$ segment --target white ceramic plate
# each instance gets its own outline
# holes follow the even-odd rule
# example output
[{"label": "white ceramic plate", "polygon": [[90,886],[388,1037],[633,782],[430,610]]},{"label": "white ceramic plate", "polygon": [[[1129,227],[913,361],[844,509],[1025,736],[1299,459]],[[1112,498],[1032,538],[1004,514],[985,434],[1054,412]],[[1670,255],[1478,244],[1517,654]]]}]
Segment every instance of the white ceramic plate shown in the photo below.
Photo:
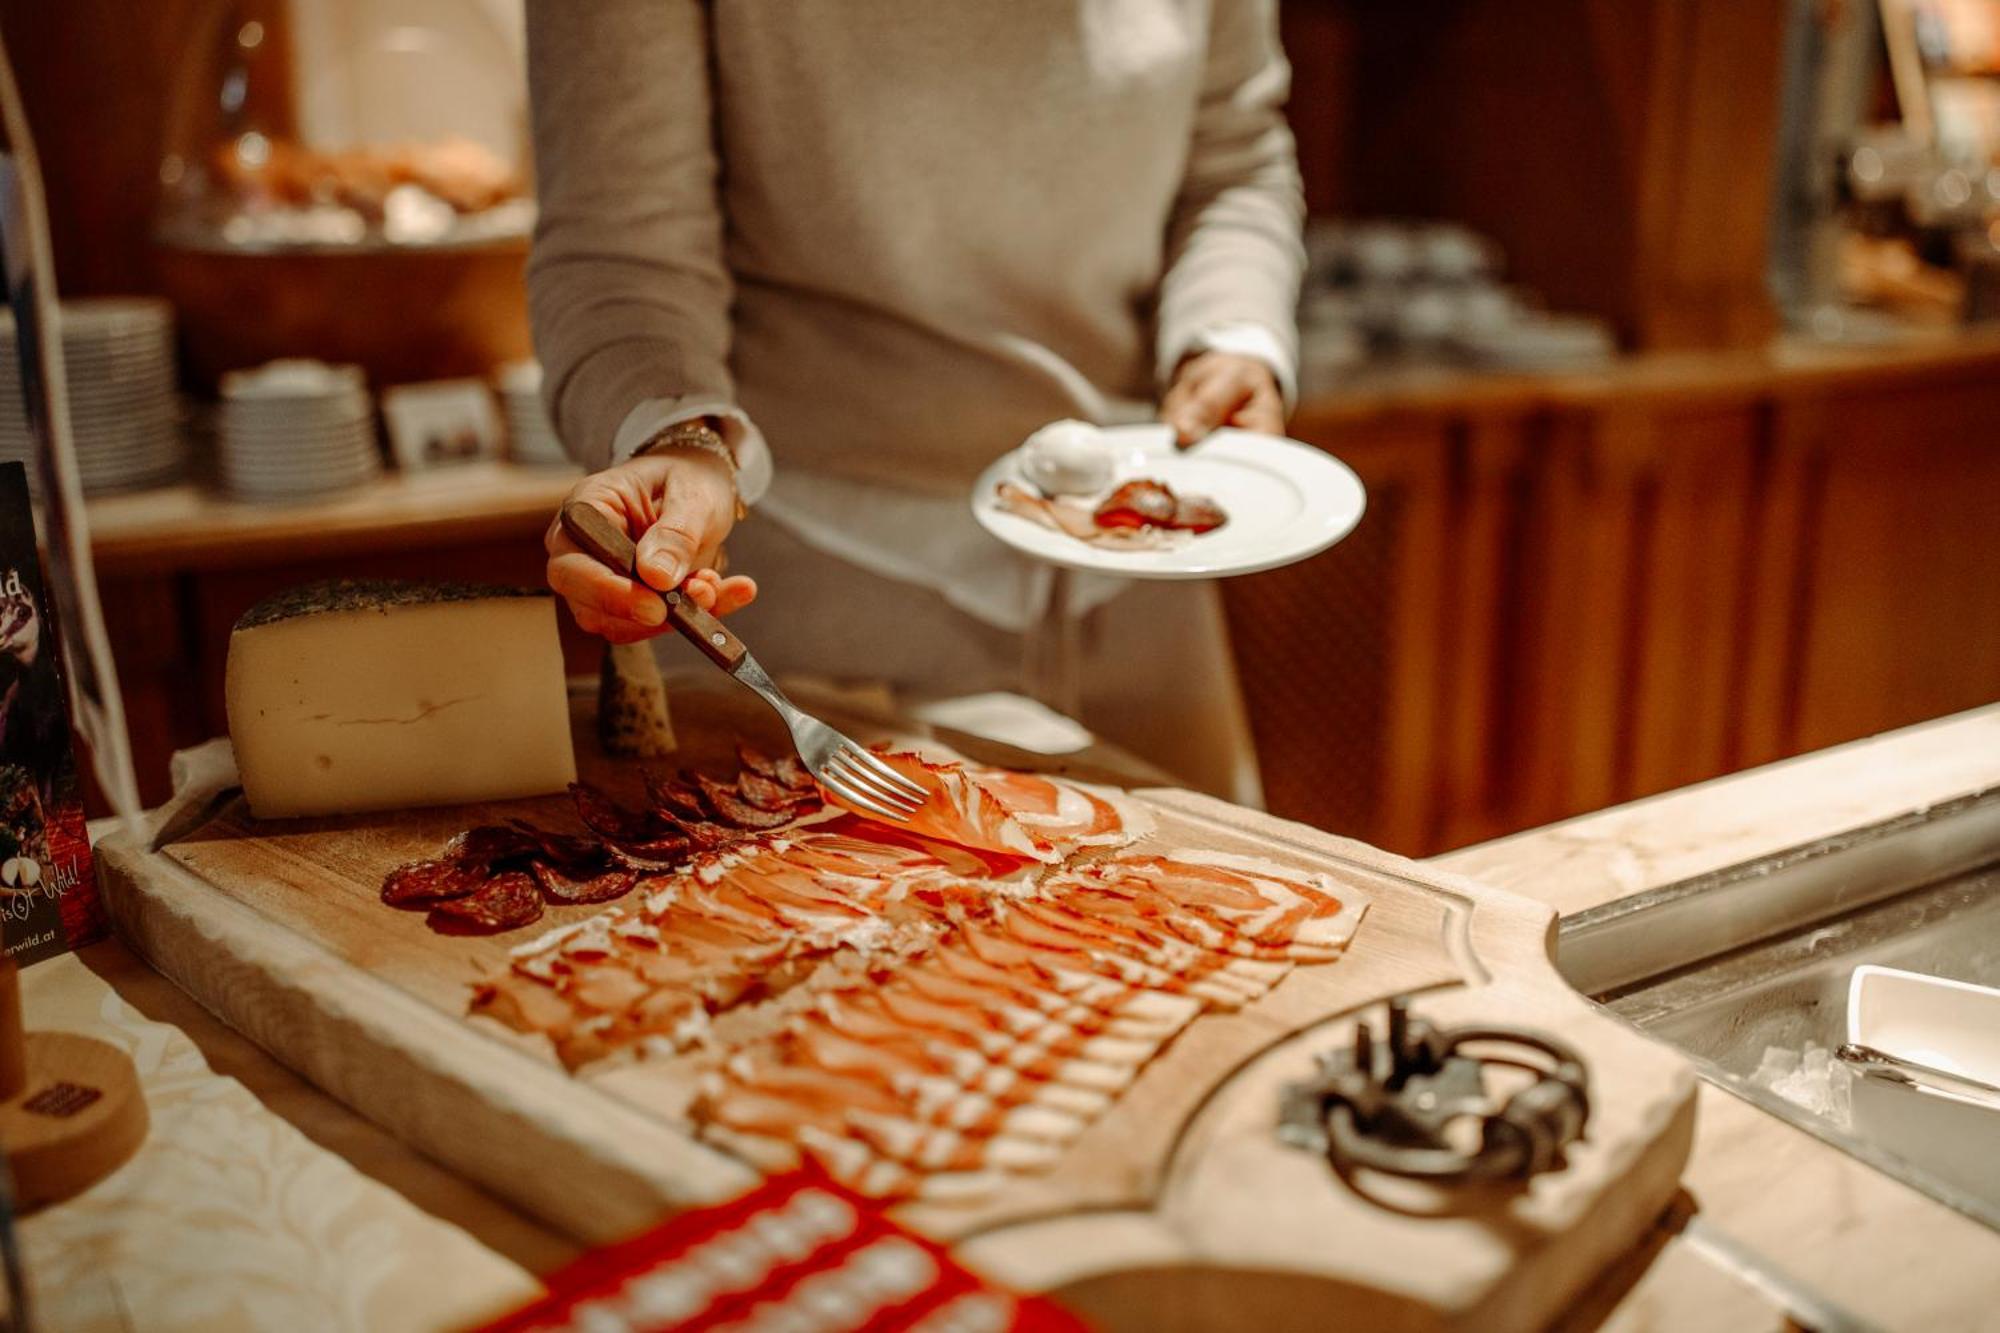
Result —
[{"label": "white ceramic plate", "polygon": [[1246,574],[1285,566],[1323,551],[1352,532],[1365,510],[1365,489],[1351,469],[1324,451],[1286,438],[1224,428],[1186,452],[1175,448],[1171,429],[1158,424],[1106,428],[1104,433],[1115,452],[1117,482],[1146,477],[1162,481],[1179,493],[1209,497],[1225,510],[1229,522],[1210,533],[1194,535],[1169,551],[1123,551],[1088,544],[1000,508],[995,493],[1002,480],[1024,484],[1017,449],[994,462],[976,482],[971,503],[977,521],[993,536],[1025,554],[1067,568],[1134,578],[1193,579]]}]

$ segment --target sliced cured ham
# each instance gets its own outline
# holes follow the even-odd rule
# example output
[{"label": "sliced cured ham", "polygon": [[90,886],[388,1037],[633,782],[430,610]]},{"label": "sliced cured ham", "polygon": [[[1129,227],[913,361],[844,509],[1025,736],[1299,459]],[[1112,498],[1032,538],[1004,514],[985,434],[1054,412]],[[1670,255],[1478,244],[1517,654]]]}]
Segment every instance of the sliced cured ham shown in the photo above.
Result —
[{"label": "sliced cured ham", "polygon": [[1188,534],[1163,526],[1099,523],[1092,505],[1076,497],[1045,497],[1013,482],[1002,482],[995,491],[996,504],[1003,510],[1086,543],[1112,550],[1141,551],[1173,549],[1187,539]]},{"label": "sliced cured ham", "polygon": [[1237,941],[1280,951],[1296,961],[1322,961],[1337,957],[1356,931],[1366,907],[1366,898],[1322,873],[1303,874],[1257,860],[1198,850],[1169,857],[1126,856],[1093,868],[1090,874],[1106,885],[1145,883],[1171,903],[1171,918],[1192,930],[1207,922],[1214,945],[1236,951]]},{"label": "sliced cured ham", "polygon": [[[704,1134],[757,1163],[774,1167],[808,1157],[853,1187],[886,1197],[973,1198],[1020,1172],[1047,1169],[1192,1021],[1257,1002],[1295,966],[1333,960],[1350,942],[1367,904],[1349,884],[1264,861],[1204,851],[1130,850],[1152,827],[1142,807],[1119,793],[1069,781],[896,754],[886,758],[932,794],[907,826],[833,812],[693,848],[672,868],[635,865],[637,848],[703,825],[686,816],[693,803],[717,818],[740,804],[758,819],[799,809],[801,775],[759,755],[732,786],[712,779],[653,785],[648,811],[585,803],[598,837],[564,842],[515,826],[473,831],[438,860],[401,868],[384,887],[385,899],[479,920],[620,891],[619,905],[515,949],[510,969],[477,988],[474,1009],[520,1030],[546,1034],[571,1068],[625,1052],[676,1054],[707,1071],[689,1113]],[[471,872],[492,856],[504,892]]]},{"label": "sliced cured ham", "polygon": [[1190,853],[1182,857],[1132,856],[1047,875],[1032,896],[1003,898],[866,987],[845,987],[821,995],[777,1037],[734,1066],[732,1088],[749,1112],[714,1094],[695,1105],[696,1119],[732,1134],[779,1138],[850,1182],[888,1195],[958,1193],[1049,1163],[1177,1032],[1207,1007],[1237,1007],[1266,993],[1292,965],[1343,945],[1364,906],[1323,876],[1305,876],[1245,859]]},{"label": "sliced cured ham", "polygon": [[[878,756],[889,766],[927,792],[925,802],[896,828],[965,848],[1029,861],[1054,862],[1061,856],[1048,840],[1035,837],[998,800],[975,780],[962,764],[935,764],[912,752],[890,752]],[[838,794],[829,791],[830,800],[864,819],[876,820],[872,813],[844,801]]]},{"label": "sliced cured ham", "polygon": [[1151,831],[1152,821],[1146,810],[1117,791],[1034,774],[994,768],[967,766],[974,783],[990,795],[1040,842],[1056,846],[1085,847],[1127,846]]}]

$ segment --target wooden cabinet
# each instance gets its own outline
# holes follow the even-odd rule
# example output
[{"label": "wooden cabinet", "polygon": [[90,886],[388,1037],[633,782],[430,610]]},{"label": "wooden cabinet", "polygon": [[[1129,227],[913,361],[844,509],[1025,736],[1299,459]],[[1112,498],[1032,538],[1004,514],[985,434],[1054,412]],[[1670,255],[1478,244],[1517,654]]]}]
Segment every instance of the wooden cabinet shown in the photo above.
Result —
[{"label": "wooden cabinet", "polygon": [[1787,420],[1784,465],[1798,487],[1802,529],[1791,572],[1801,613],[1789,628],[1794,643],[1796,690],[1788,717],[1791,749],[1815,748],[1905,720],[1962,710],[2000,696],[2000,375],[1982,382],[1834,396],[1802,407]]},{"label": "wooden cabinet", "polygon": [[1317,215],[1431,217],[1468,223],[1502,244],[1513,279],[1541,292],[1556,308],[1592,312],[1613,322],[1627,347],[1649,349],[1762,345],[1776,324],[1768,287],[1768,230],[1778,137],[1783,43],[1800,7],[1775,0],[1299,0],[1282,6],[1283,38],[1296,72],[1290,110],[1311,207]]},{"label": "wooden cabinet", "polygon": [[1740,354],[1637,359],[1607,376],[1386,387],[1308,404],[1293,429],[1350,461],[1370,486],[1371,510],[1349,542],[1302,566],[1228,584],[1227,595],[1272,811],[1415,855],[1435,852],[2000,698],[2000,339],[1875,354]]}]

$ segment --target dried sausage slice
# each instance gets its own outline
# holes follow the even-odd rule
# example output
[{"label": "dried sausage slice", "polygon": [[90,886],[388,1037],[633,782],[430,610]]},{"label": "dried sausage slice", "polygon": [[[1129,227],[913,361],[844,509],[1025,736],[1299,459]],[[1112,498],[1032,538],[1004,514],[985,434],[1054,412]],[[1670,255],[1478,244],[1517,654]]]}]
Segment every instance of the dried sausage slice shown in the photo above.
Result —
[{"label": "dried sausage slice", "polygon": [[580,819],[591,832],[609,841],[633,843],[651,841],[677,832],[672,822],[651,812],[634,811],[620,804],[603,791],[584,783],[574,783],[570,790]]},{"label": "dried sausage slice", "polygon": [[649,773],[646,777],[647,790],[655,809],[682,821],[700,821],[709,817],[698,792],[684,781],[671,782],[659,779]]},{"label": "dried sausage slice", "polygon": [[491,934],[531,924],[543,915],[543,901],[534,877],[524,871],[506,871],[494,876],[471,894],[439,903],[428,914],[427,925],[444,934]]},{"label": "dried sausage slice", "polygon": [[745,768],[737,775],[736,788],[743,800],[762,810],[790,812],[794,806],[813,798],[813,794],[800,793],[752,769]]},{"label": "dried sausage slice", "polygon": [[607,859],[605,848],[598,838],[558,833],[541,829],[524,821],[516,821],[515,826],[525,835],[534,840],[535,848],[532,859],[576,874],[602,867]]},{"label": "dried sausage slice", "polygon": [[560,869],[538,861],[532,868],[533,877],[542,894],[551,902],[567,904],[593,904],[611,901],[623,896],[634,888],[640,879],[640,871],[628,868],[611,868],[580,876],[573,876]]},{"label": "dried sausage slice", "polygon": [[524,860],[538,850],[539,842],[519,827],[510,825],[486,825],[472,828],[457,835],[448,843],[443,853],[444,857],[466,867],[487,868],[511,860]]},{"label": "dried sausage slice", "polygon": [[1227,513],[1212,500],[1205,497],[1180,496],[1171,527],[1198,533],[1209,532],[1224,525],[1227,521]]},{"label": "dried sausage slice", "polygon": [[697,775],[703,798],[722,822],[735,828],[760,830],[775,828],[789,822],[793,816],[789,810],[765,810],[746,800],[736,788],[704,775]]},{"label": "dried sausage slice", "polygon": [[1098,507],[1093,516],[1098,526],[1106,528],[1122,528],[1152,526],[1173,527],[1180,503],[1172,490],[1163,483],[1148,479],[1139,479],[1123,484]]},{"label": "dried sausage slice", "polygon": [[469,868],[445,859],[412,862],[396,867],[385,878],[380,895],[385,904],[400,908],[419,908],[471,894],[485,882],[484,868]]},{"label": "dried sausage slice", "polygon": [[748,745],[739,742],[738,754],[744,768],[793,790],[803,792],[815,790],[816,784],[797,757],[789,754],[775,758],[768,756]]}]

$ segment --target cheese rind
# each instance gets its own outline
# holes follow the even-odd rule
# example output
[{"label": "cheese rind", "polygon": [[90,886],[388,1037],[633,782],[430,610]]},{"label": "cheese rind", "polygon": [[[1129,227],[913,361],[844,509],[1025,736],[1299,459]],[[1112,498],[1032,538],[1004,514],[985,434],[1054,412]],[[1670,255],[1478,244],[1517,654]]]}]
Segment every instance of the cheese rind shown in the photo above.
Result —
[{"label": "cheese rind", "polygon": [[281,818],[506,799],[560,791],[576,778],[567,693],[552,597],[542,593],[456,584],[364,583],[345,581],[291,590],[250,610],[231,634],[225,692],[232,740],[250,811],[257,818]]}]

